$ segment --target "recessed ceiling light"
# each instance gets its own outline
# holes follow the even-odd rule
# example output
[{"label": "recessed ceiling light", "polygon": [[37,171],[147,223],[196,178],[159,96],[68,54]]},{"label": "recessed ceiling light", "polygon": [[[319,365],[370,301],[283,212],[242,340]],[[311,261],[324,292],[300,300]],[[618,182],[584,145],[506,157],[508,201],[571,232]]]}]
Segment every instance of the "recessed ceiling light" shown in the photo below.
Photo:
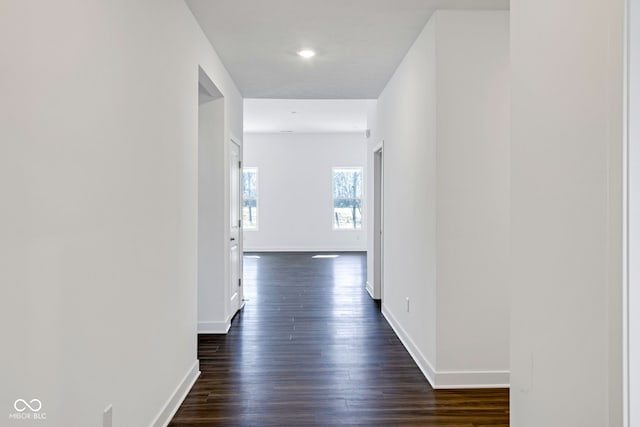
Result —
[{"label": "recessed ceiling light", "polygon": [[298,52],[298,55],[304,58],[310,58],[314,56],[315,56],[316,53],[313,50],[305,49]]}]

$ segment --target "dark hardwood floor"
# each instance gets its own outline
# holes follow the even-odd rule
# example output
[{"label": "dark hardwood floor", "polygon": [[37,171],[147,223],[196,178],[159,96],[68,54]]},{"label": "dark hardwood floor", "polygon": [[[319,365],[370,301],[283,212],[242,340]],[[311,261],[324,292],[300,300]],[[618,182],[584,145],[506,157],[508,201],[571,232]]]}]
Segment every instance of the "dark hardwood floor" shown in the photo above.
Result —
[{"label": "dark hardwood floor", "polygon": [[263,254],[246,254],[244,279],[246,306],[235,318],[228,335],[200,335],[198,352],[202,374],[170,424],[175,427],[219,425],[226,426],[386,425],[443,426],[508,426],[508,390],[433,390],[381,314],[379,304],[371,299],[364,288],[366,270],[364,254],[342,254],[336,259],[312,259],[309,253]]}]

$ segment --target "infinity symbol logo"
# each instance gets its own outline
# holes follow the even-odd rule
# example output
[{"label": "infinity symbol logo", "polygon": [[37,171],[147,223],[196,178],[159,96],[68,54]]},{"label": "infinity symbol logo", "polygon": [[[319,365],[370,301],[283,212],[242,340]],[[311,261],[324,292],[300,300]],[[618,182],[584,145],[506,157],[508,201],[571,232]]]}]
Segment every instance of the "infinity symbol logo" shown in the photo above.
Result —
[{"label": "infinity symbol logo", "polygon": [[32,412],[36,412],[40,411],[42,407],[42,402],[38,399],[33,399],[28,403],[23,399],[17,399],[14,403],[14,407],[16,411],[20,412],[24,412],[28,407]]}]

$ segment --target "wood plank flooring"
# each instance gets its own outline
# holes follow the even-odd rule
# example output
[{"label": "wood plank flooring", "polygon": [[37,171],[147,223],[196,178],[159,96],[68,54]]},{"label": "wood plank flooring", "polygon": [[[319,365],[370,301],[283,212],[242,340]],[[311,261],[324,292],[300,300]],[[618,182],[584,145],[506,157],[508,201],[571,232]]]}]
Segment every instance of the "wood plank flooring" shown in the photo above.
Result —
[{"label": "wood plank flooring", "polygon": [[379,304],[371,299],[364,288],[366,270],[364,254],[342,254],[336,259],[312,259],[309,253],[246,254],[244,279],[246,306],[234,319],[228,335],[199,335],[198,353],[202,374],[171,422],[170,426],[259,426],[356,425],[481,427],[508,427],[508,390],[433,390],[381,314]]}]

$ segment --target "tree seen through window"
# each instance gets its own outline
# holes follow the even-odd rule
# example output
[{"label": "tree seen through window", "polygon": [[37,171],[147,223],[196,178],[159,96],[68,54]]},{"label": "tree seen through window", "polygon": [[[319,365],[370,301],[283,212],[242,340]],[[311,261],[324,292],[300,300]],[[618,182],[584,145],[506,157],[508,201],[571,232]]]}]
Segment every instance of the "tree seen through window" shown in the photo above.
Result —
[{"label": "tree seen through window", "polygon": [[361,229],[362,225],[362,168],[333,168],[333,228],[338,230]]},{"label": "tree seen through window", "polygon": [[258,205],[257,168],[243,168],[243,207],[242,211],[243,217],[243,229],[257,229],[258,223]]}]

